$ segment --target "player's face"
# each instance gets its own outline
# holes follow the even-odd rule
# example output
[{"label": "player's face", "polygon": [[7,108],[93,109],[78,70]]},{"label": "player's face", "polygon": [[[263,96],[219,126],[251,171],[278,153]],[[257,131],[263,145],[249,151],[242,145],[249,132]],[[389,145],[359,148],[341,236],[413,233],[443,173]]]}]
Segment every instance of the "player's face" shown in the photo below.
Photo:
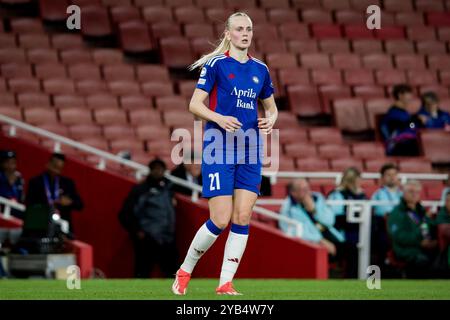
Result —
[{"label": "player's face", "polygon": [[230,30],[227,31],[227,37],[236,48],[243,50],[249,48],[251,44],[253,34],[253,30],[251,21],[246,17],[238,16],[231,19],[230,25]]},{"label": "player's face", "polygon": [[52,159],[48,164],[47,168],[49,173],[53,176],[57,176],[61,175],[62,171],[64,167],[64,161],[63,161],[59,159]]},{"label": "player's face", "polygon": [[419,186],[411,185],[407,185],[404,190],[404,198],[407,203],[413,203],[415,204],[419,202],[420,200],[421,189]]},{"label": "player's face", "polygon": [[383,177],[383,184],[389,187],[394,187],[398,185],[398,173],[396,169],[389,169],[385,171]]}]

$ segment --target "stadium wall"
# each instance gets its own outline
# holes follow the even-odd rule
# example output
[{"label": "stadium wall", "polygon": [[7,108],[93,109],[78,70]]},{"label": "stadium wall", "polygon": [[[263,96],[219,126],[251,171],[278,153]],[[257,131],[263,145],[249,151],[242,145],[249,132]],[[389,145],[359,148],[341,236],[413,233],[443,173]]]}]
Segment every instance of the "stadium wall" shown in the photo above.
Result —
[{"label": "stadium wall", "polygon": [[[111,172],[100,171],[69,156],[63,174],[73,178],[85,205],[83,212],[73,212],[74,227],[77,238],[92,245],[94,249],[94,266],[102,271],[109,278],[128,278],[132,276],[133,255],[131,243],[126,233],[120,225],[117,216],[124,199],[135,181]],[[242,278],[309,278],[326,279],[328,275],[328,263],[326,250],[316,245],[288,238],[278,231],[257,222],[252,222],[248,246],[237,275]],[[206,202],[192,203],[188,197],[177,195],[177,243],[180,259],[184,256],[197,229],[209,217]],[[17,152],[18,166],[26,181],[42,172],[50,155],[49,151],[37,145],[21,139],[0,135],[0,149],[11,149]],[[199,263],[194,273],[194,277],[219,277],[227,231],[225,232],[205,255]]]}]

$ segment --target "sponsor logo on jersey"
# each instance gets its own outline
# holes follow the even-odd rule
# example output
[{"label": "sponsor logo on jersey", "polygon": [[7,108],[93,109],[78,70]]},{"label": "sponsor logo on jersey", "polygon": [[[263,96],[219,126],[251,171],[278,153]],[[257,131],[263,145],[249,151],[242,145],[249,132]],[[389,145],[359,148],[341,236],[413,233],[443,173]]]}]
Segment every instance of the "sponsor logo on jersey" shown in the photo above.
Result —
[{"label": "sponsor logo on jersey", "polygon": [[255,109],[253,100],[249,102],[245,102],[240,98],[243,97],[252,99],[256,99],[256,93],[252,88],[244,90],[240,89],[239,90],[235,87],[234,87],[231,93],[231,95],[237,96],[237,100],[236,105],[237,108],[251,109],[251,110]]},{"label": "sponsor logo on jersey", "polygon": [[235,77],[236,76],[232,73],[231,72],[228,76],[229,79],[234,79]]},{"label": "sponsor logo on jersey", "polygon": [[259,82],[259,78],[255,76],[253,76],[252,79],[254,83],[258,84]]},{"label": "sponsor logo on jersey", "polygon": [[204,66],[201,70],[200,77],[204,77],[206,75],[207,71],[205,67]]},{"label": "sponsor logo on jersey", "polygon": [[199,85],[204,85],[206,83],[206,79],[199,79],[198,82]]}]

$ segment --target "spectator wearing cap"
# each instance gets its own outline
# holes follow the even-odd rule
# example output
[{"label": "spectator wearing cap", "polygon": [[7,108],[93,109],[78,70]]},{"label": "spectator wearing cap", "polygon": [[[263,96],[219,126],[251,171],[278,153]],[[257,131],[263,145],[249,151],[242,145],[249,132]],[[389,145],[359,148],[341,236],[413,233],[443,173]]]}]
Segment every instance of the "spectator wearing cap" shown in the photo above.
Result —
[{"label": "spectator wearing cap", "polygon": [[444,111],[439,108],[439,99],[437,95],[433,92],[425,92],[421,97],[422,105],[416,116],[420,119],[422,123],[422,127],[430,129],[450,129],[450,114]]},{"label": "spectator wearing cap", "polygon": [[[16,156],[15,152],[10,150],[0,151],[0,196],[19,203],[24,203],[25,198],[24,191],[24,180],[21,174],[17,169],[17,165]],[[18,218],[23,219],[23,212],[18,211],[13,209],[11,212],[12,215]]]},{"label": "spectator wearing cap", "polygon": [[381,132],[385,141],[387,155],[400,156],[415,156],[419,155],[419,147],[417,135],[417,130],[420,125],[420,121],[414,115],[410,113],[411,102],[413,98],[412,89],[409,85],[403,84],[395,85],[392,92],[395,101],[383,118],[381,124]]}]

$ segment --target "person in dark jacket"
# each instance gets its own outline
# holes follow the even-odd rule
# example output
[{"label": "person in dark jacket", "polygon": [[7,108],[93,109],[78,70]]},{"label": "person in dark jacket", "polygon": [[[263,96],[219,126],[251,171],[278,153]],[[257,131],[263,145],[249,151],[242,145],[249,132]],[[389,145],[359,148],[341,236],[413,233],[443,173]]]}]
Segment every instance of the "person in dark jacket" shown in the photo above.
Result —
[{"label": "person in dark jacket", "polygon": [[433,92],[425,92],[421,97],[422,105],[416,116],[420,119],[422,123],[422,127],[430,129],[442,129],[446,128],[450,129],[450,115],[448,112],[444,111],[439,108],[439,99],[437,95]]},{"label": "person in dark jacket", "polygon": [[417,130],[420,125],[420,120],[412,114],[411,114],[409,110],[413,96],[411,87],[409,85],[402,84],[394,86],[392,94],[395,100],[395,102],[384,116],[381,123],[381,132],[385,141],[387,155],[396,156],[415,156],[419,155],[419,147],[417,134]]},{"label": "person in dark jacket", "polygon": [[[25,198],[24,187],[24,180],[21,174],[17,169],[17,165],[16,156],[15,152],[11,150],[4,150],[0,152],[0,196],[15,202],[20,203],[24,203]],[[13,209],[10,213],[17,218],[23,219],[23,212]],[[0,204],[0,211],[2,210],[2,206]]]},{"label": "person in dark jacket", "polygon": [[175,244],[175,210],[173,206],[174,200],[173,196],[172,185],[164,176],[166,165],[161,159],[154,159],[149,164],[150,173],[145,181],[133,187],[124,202],[122,208],[119,213],[119,220],[121,224],[128,232],[133,244],[135,255],[134,276],[137,278],[148,278],[155,264],[158,264],[165,277],[171,277],[175,274],[177,267],[177,252]]},{"label": "person in dark jacket", "polygon": [[395,256],[399,261],[404,261],[407,265],[407,274],[411,277],[429,277],[433,276],[433,272],[432,268],[438,253],[438,244],[436,238],[436,230],[434,221],[427,215],[425,209],[420,203],[421,186],[418,181],[411,180],[406,183],[404,187],[404,194],[400,202],[388,216],[388,231],[390,235]]},{"label": "person in dark jacket", "polygon": [[43,205],[49,205],[63,219],[69,222],[69,237],[74,238],[74,232],[72,220],[72,210],[81,211],[83,208],[83,203],[77,191],[74,181],[67,177],[61,175],[66,161],[65,156],[59,153],[53,153],[49,160],[46,171],[30,180],[27,192],[26,201],[26,206],[42,204]]},{"label": "person in dark jacket", "polygon": [[[172,170],[171,174],[174,176],[187,181],[200,185],[202,184],[201,165],[201,158],[199,159],[194,155],[189,159]],[[173,185],[173,191],[186,195],[191,196],[192,194],[192,190],[188,188],[178,185]]]}]

